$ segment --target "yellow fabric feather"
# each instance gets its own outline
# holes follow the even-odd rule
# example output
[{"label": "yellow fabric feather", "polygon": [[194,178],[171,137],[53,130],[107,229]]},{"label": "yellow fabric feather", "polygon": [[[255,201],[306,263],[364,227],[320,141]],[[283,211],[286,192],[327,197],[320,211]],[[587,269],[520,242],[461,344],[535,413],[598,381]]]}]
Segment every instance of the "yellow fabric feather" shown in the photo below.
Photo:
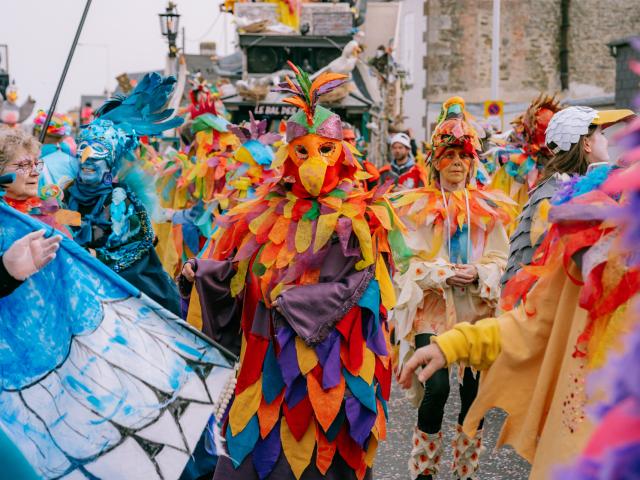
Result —
[{"label": "yellow fabric feather", "polygon": [[310,463],[315,446],[316,432],[316,426],[315,421],[311,421],[307,430],[299,443],[295,438],[290,429],[284,416],[281,421],[281,427],[280,432],[283,452],[287,460],[296,479],[299,480],[303,473]]},{"label": "yellow fabric feather", "polygon": [[396,299],[395,290],[388,270],[382,255],[378,255],[376,262],[376,268],[375,277],[379,285],[381,296],[381,301],[384,307],[389,311],[396,305]]},{"label": "yellow fabric feather", "polygon": [[371,234],[367,222],[362,218],[352,218],[352,222],[353,230],[359,241],[362,254],[362,260],[358,261],[355,266],[357,270],[361,270],[374,263],[373,253],[373,248]]},{"label": "yellow fabric feather", "polygon": [[372,385],[375,369],[375,356],[373,352],[369,348],[365,347],[364,352],[364,356],[363,361],[359,375],[368,385]]},{"label": "yellow fabric feather", "polygon": [[259,379],[252,385],[248,387],[234,398],[229,414],[229,425],[233,434],[236,435],[243,430],[257,411],[259,407],[262,396],[262,374]]},{"label": "yellow fabric feather", "polygon": [[295,235],[295,245],[297,253],[303,253],[308,249],[311,244],[312,236],[312,222],[308,220],[301,219],[298,223]]},{"label": "yellow fabric feather", "polygon": [[338,212],[321,215],[318,219],[314,244],[314,253],[320,250],[333,235],[340,213]]},{"label": "yellow fabric feather", "polygon": [[317,365],[318,359],[314,349],[306,345],[300,337],[296,336],[295,339],[295,344],[297,357],[299,368],[302,374],[306,375]]}]

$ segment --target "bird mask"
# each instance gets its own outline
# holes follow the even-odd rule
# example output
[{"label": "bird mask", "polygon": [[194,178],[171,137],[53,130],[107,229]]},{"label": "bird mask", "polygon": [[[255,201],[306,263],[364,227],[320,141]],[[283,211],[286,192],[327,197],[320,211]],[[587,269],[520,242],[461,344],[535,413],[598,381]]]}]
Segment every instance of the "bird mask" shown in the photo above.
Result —
[{"label": "bird mask", "polygon": [[344,83],[347,77],[341,74],[327,73],[320,75],[312,83],[307,74],[289,62],[298,82],[294,82],[288,78],[277,89],[294,95],[283,100],[300,108],[286,123],[286,139],[288,143],[288,155],[285,162],[284,175],[294,179],[293,191],[298,195],[315,197],[329,192],[335,188],[342,178],[352,178],[356,171],[357,165],[350,151],[343,143],[341,119],[338,115],[317,104],[318,98]]}]

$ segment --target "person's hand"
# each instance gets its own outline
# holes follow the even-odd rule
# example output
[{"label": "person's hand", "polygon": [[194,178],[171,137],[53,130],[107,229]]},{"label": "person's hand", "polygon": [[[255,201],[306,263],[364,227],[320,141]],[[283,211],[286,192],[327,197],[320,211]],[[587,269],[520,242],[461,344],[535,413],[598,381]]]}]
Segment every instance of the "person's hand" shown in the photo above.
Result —
[{"label": "person's hand", "polygon": [[7,251],[3,254],[2,259],[5,268],[11,277],[17,280],[23,281],[41,269],[54,259],[60,243],[63,238],[59,235],[55,235],[48,238],[44,238],[45,230],[39,230],[28,234],[13,243]]},{"label": "person's hand", "polygon": [[280,306],[279,302],[280,296],[279,296],[271,303],[271,307],[273,308],[281,314],[283,313]]},{"label": "person's hand", "polygon": [[97,258],[97,254],[95,249],[91,248],[87,248],[87,251],[92,257]]},{"label": "person's hand", "polygon": [[417,349],[409,360],[404,365],[399,375],[398,382],[404,389],[410,388],[412,383],[412,377],[416,369],[421,366],[425,366],[418,375],[418,379],[422,384],[429,379],[436,371],[446,367],[446,359],[437,344],[431,344]]},{"label": "person's hand", "polygon": [[458,264],[454,266],[455,275],[447,279],[446,283],[449,285],[463,287],[467,286],[473,283],[477,280],[478,276],[477,268],[473,265],[469,264]]},{"label": "person's hand", "polygon": [[186,279],[188,281],[192,284],[195,280],[195,272],[191,263],[190,262],[186,262],[183,266],[181,273]]}]

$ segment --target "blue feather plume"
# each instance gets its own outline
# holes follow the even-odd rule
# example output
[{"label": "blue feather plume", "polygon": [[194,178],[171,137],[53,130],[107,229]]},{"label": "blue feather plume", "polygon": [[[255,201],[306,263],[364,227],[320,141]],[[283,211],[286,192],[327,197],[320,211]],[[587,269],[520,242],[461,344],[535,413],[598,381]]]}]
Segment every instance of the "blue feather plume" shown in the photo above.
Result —
[{"label": "blue feather plume", "polygon": [[98,118],[112,121],[118,128],[123,130],[130,135],[147,135],[151,136],[158,135],[166,130],[178,127],[183,123],[183,119],[179,117],[170,118],[175,110],[164,108],[173,90],[176,80],[173,76],[164,77],[155,72],[146,74],[129,96],[118,95],[105,102],[95,113]]}]

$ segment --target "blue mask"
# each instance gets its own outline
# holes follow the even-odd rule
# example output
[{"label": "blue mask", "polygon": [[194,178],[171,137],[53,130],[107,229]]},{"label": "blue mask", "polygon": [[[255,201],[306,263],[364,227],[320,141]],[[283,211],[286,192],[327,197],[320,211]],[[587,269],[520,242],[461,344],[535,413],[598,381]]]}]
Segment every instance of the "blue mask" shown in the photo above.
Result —
[{"label": "blue mask", "polygon": [[85,162],[80,165],[80,169],[77,176],[77,180],[81,183],[89,185],[97,185],[101,183],[111,183],[111,170],[105,158],[100,158],[88,157]]}]

